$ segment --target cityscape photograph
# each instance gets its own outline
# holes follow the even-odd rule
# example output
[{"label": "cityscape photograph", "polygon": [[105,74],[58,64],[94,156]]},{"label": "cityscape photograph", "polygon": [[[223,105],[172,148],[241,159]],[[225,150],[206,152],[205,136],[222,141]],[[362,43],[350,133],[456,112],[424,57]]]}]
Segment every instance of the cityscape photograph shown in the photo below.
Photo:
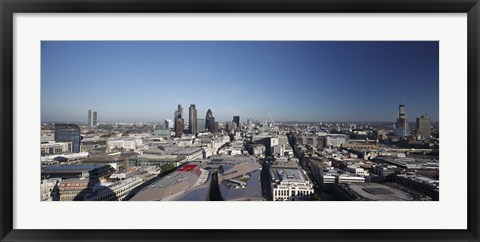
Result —
[{"label": "cityscape photograph", "polygon": [[303,202],[343,201],[439,201],[439,41],[41,41],[41,86],[40,201],[280,201]]}]

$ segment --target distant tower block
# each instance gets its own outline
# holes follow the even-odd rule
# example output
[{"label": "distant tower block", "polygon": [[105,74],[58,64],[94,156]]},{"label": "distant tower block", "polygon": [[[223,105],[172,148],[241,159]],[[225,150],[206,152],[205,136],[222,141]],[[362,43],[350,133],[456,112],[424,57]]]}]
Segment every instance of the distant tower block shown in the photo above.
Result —
[{"label": "distant tower block", "polygon": [[87,126],[91,128],[97,126],[97,112],[93,110],[88,110],[88,117]]},{"label": "distant tower block", "polygon": [[430,137],[431,135],[431,121],[427,113],[416,119],[416,123],[417,135],[420,136],[421,139],[425,139]]},{"label": "distant tower block", "polygon": [[233,116],[233,120],[236,124],[237,127],[240,127],[240,117],[238,116]]},{"label": "distant tower block", "polygon": [[205,123],[205,128],[210,132],[216,132],[215,119],[213,115],[211,110],[209,108],[206,114]]},{"label": "distant tower block", "polygon": [[183,113],[183,109],[181,105],[179,104],[177,109],[174,113],[174,125],[175,135],[176,137],[180,137],[183,135],[184,129],[184,121],[182,117]]},{"label": "distant tower block", "polygon": [[403,105],[399,105],[399,117],[397,118],[396,125],[396,135],[400,137],[405,137],[409,136],[409,130],[407,116],[405,110],[405,106]]},{"label": "distant tower block", "polygon": [[191,104],[189,108],[189,129],[190,133],[196,135],[197,133],[197,111],[195,107],[195,104]]}]

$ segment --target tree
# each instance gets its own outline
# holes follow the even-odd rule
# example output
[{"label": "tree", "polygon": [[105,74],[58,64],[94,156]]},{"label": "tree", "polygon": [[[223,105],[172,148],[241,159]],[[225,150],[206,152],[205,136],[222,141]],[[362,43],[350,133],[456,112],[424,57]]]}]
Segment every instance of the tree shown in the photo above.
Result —
[{"label": "tree", "polygon": [[167,163],[167,164],[161,166],[161,172],[164,173],[172,170],[176,168],[175,164],[171,163]]},{"label": "tree", "polygon": [[320,201],[321,200],[318,194],[314,193],[312,193],[310,197],[310,200],[313,201]]}]

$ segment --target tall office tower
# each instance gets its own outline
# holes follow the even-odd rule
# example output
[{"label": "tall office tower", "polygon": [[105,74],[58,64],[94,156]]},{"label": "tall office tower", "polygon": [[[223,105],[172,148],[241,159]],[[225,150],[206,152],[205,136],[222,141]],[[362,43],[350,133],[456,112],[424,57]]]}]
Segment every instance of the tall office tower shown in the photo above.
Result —
[{"label": "tall office tower", "polygon": [[92,110],[88,110],[88,119],[87,123],[88,127],[93,127],[93,119]]},{"label": "tall office tower", "polygon": [[175,118],[179,118],[181,119],[183,115],[183,109],[181,105],[179,104],[178,103],[178,108],[174,113],[174,120]]},{"label": "tall office tower", "polygon": [[421,137],[421,139],[429,138],[431,135],[431,121],[428,115],[429,114],[425,114],[420,117],[416,118],[416,123],[417,135]]},{"label": "tall office tower", "polygon": [[190,133],[196,135],[197,133],[197,111],[194,104],[191,104],[189,108],[189,129]]},{"label": "tall office tower", "polygon": [[97,112],[95,111],[93,111],[92,123],[93,127],[96,127],[98,123],[97,120]]},{"label": "tall office tower", "polygon": [[56,123],[55,123],[55,134],[54,136],[55,142],[72,142],[71,152],[76,153],[80,153],[81,137],[80,127],[74,124]]},{"label": "tall office tower", "polygon": [[176,118],[175,123],[175,136],[177,137],[181,137],[183,135],[184,131],[184,120],[180,118]]},{"label": "tall office tower", "polygon": [[165,129],[172,129],[174,128],[174,124],[173,120],[169,119],[166,119],[164,120],[165,124]]},{"label": "tall office tower", "polygon": [[215,118],[214,118],[211,110],[209,108],[206,114],[205,123],[205,128],[210,132],[216,132],[215,122]]},{"label": "tall office tower", "polygon": [[174,113],[174,124],[175,136],[177,137],[181,137],[182,134],[183,136],[184,125],[184,121],[182,117],[183,113],[183,109],[181,105],[179,104],[177,109]]},{"label": "tall office tower", "polygon": [[240,127],[240,117],[238,116],[233,116],[233,120],[236,124],[237,127]]},{"label": "tall office tower", "polygon": [[197,119],[197,132],[199,133],[204,131],[205,129],[205,119]]},{"label": "tall office tower", "polygon": [[396,127],[396,135],[400,137],[405,137],[409,136],[409,130],[407,116],[405,110],[405,106],[403,105],[399,105],[399,117],[397,118]]}]

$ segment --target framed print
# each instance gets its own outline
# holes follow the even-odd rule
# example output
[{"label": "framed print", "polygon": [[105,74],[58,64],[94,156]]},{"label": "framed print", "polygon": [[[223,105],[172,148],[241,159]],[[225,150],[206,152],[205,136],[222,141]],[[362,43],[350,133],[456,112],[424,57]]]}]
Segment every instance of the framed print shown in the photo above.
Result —
[{"label": "framed print", "polygon": [[295,241],[320,240],[427,240],[478,241],[478,20],[479,1],[342,1],[338,2],[238,1],[160,1],[137,2],[130,1],[19,1],[1,1],[2,33],[1,178],[1,241],[38,240],[233,240],[250,241],[282,240]]}]

